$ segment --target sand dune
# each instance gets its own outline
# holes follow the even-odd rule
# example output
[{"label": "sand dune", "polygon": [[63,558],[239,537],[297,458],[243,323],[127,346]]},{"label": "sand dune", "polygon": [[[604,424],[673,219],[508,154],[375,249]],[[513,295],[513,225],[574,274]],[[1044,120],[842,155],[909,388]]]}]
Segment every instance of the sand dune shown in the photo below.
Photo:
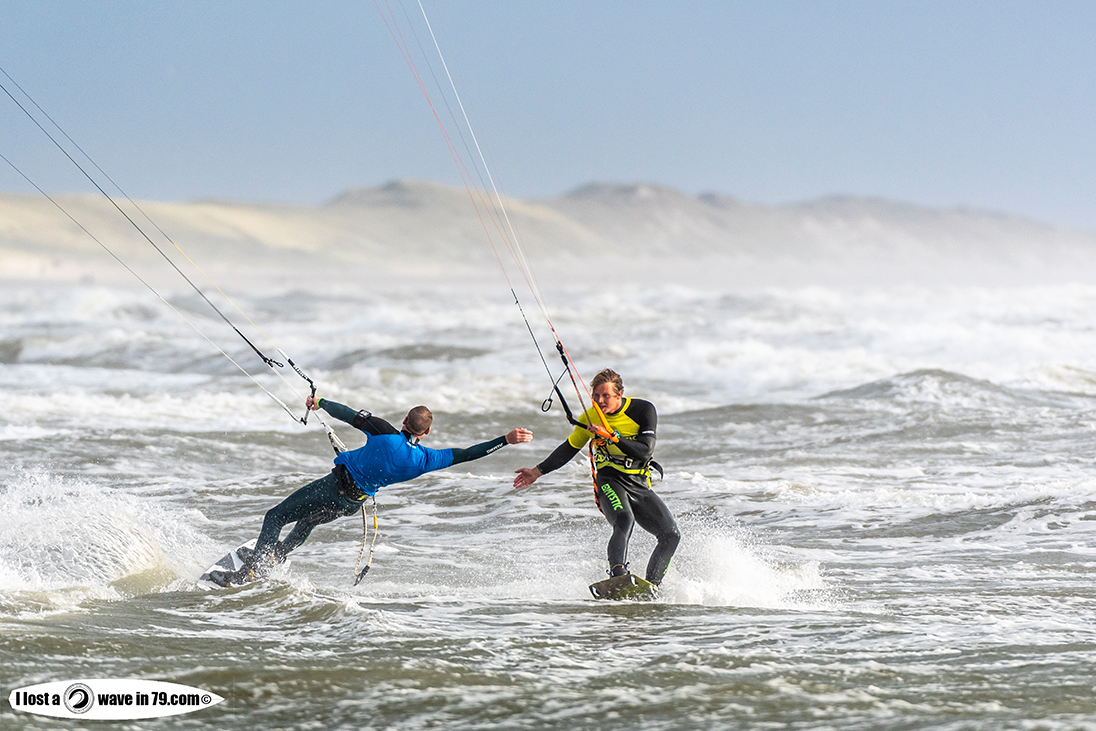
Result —
[{"label": "sand dune", "polygon": [[[644,184],[591,184],[554,199],[506,200],[509,217],[535,267],[569,279],[603,282],[607,274],[704,285],[859,284],[918,282],[1008,284],[1089,280],[1096,263],[1096,234],[1068,230],[1009,215],[966,209],[936,209],[875,198],[844,196],[778,206],[758,205],[715,194],[692,196],[666,187]],[[505,261],[510,257],[492,219],[481,219],[466,190],[427,182],[397,181],[378,187],[353,189],[318,207],[203,200],[184,203],[139,202],[140,211],[123,202],[122,207],[161,248],[180,261],[173,243],[205,267],[242,276],[287,276],[308,273],[367,279],[385,274],[420,272],[430,276],[469,276],[497,269],[492,243]],[[42,196],[0,194],[0,276],[10,278],[112,276],[123,271],[90,236]],[[60,196],[56,200],[86,229],[124,260],[146,266],[162,257],[104,197]]]}]

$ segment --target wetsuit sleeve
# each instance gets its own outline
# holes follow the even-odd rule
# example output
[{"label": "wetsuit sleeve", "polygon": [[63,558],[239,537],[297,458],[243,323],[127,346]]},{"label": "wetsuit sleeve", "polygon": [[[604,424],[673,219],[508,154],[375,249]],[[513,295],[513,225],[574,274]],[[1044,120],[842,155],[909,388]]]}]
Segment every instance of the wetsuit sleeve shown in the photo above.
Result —
[{"label": "wetsuit sleeve", "polygon": [[631,439],[619,438],[615,446],[627,456],[640,461],[645,462],[651,459],[653,455],[656,440],[654,435],[645,435],[641,434],[634,440]]},{"label": "wetsuit sleeve", "polygon": [[579,419],[579,425],[576,425],[568,439],[569,444],[577,450],[585,446],[592,436],[591,432],[584,426],[590,423],[590,418],[586,412]]},{"label": "wetsuit sleeve", "polygon": [[544,475],[559,468],[568,462],[580,451],[581,447],[577,447],[571,444],[570,440],[565,440],[543,461],[537,465],[537,469]]},{"label": "wetsuit sleeve", "polygon": [[635,421],[638,427],[637,434],[634,439],[620,438],[616,444],[617,448],[627,456],[645,463],[653,457],[656,439],[657,413],[652,403],[646,401],[633,400],[627,413],[628,417]]},{"label": "wetsuit sleeve", "polygon": [[496,438],[464,449],[460,448],[452,448],[453,464],[457,464],[481,458],[490,454],[505,446],[507,442],[505,436],[501,436]]},{"label": "wetsuit sleeve", "polygon": [[369,435],[396,434],[400,432],[384,419],[374,416],[368,411],[356,411],[340,403],[321,398],[319,402],[320,407],[333,417],[345,422]]}]

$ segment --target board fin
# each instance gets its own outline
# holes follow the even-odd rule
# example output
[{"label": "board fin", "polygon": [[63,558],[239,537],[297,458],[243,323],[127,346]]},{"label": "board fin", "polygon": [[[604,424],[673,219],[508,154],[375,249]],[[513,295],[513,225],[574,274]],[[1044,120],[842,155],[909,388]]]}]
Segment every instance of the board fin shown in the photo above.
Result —
[{"label": "board fin", "polygon": [[614,600],[627,599],[647,599],[654,598],[658,591],[658,587],[645,579],[629,573],[609,578],[590,585],[589,589],[594,598]]}]

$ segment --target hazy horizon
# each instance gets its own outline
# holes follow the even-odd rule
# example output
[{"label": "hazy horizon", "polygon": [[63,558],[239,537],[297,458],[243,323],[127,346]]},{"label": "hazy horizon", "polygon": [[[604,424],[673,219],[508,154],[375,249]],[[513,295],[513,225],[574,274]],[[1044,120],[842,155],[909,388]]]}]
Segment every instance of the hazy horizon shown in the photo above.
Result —
[{"label": "hazy horizon", "polygon": [[[872,193],[844,191],[824,192],[809,197],[778,202],[767,202],[719,190],[701,190],[693,194],[669,184],[651,180],[589,180],[552,194],[521,197],[499,191],[504,199],[521,202],[549,201],[570,198],[591,189],[620,189],[651,188],[705,202],[715,199],[722,199],[748,206],[778,210],[842,201],[859,201],[941,212],[966,212],[1019,219],[1041,226],[1087,233],[1096,233],[1096,223],[1091,227],[1066,225],[1024,214],[1019,211],[958,203],[949,205],[934,205]],[[132,197],[133,201],[168,205],[231,204],[269,208],[322,208],[358,191],[380,191],[405,184],[435,186],[461,191],[466,189],[458,183],[403,177],[394,177],[375,184],[353,184],[319,201],[301,200],[274,201],[230,195],[218,196],[200,194],[184,199],[159,199]],[[101,192],[93,188],[89,190],[58,192],[46,191],[50,197],[95,199],[108,202]],[[0,195],[23,196],[48,200],[38,191],[0,189]],[[121,193],[108,191],[115,200],[126,200]]]},{"label": "hazy horizon", "polygon": [[0,193],[0,277],[116,281],[129,276],[102,248],[132,264],[143,262],[153,274],[164,267],[157,249],[195,255],[203,268],[225,275],[290,282],[306,271],[336,281],[384,272],[471,282],[498,277],[498,263],[509,272],[507,251],[517,240],[545,280],[557,286],[596,280],[597,261],[635,283],[730,288],[769,286],[872,286],[902,284],[972,284],[1002,286],[1087,282],[1096,270],[1096,234],[1049,225],[1012,214],[966,208],[933,208],[875,197],[825,197],[783,206],[767,206],[718,195],[692,196],[672,188],[648,184],[588,184],[556,198],[508,199],[506,220],[518,235],[505,244],[492,234],[464,188],[439,183],[407,180],[351,189],[320,205],[255,203],[210,199],[181,203],[141,201],[139,211],[123,198],[114,201],[130,212],[123,217],[102,194],[63,196]]}]

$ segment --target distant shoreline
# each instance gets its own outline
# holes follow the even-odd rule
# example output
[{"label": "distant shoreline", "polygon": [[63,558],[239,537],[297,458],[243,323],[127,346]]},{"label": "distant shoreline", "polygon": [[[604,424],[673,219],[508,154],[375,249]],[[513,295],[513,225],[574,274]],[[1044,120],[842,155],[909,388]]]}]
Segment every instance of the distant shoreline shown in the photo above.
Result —
[{"label": "distant shoreline", "polygon": [[[713,194],[690,196],[670,188],[644,184],[591,184],[554,199],[506,200],[508,215],[536,272],[549,271],[570,281],[609,284],[623,276],[649,285],[662,282],[730,287],[928,283],[1000,285],[1096,281],[1096,234],[1046,225],[1021,217],[969,209],[937,209],[874,198],[833,196],[796,204],[764,206]],[[243,277],[327,276],[335,279],[381,275],[445,279],[484,276],[499,269],[494,256],[508,257],[501,235],[484,224],[462,188],[417,181],[395,181],[382,186],[353,189],[318,207],[204,200],[185,203],[139,202],[141,209],[172,237],[169,243],[137,211],[131,215],[170,256],[181,258],[171,241],[206,268]],[[112,267],[126,273],[97,243],[42,196],[0,193],[0,279],[114,280]],[[122,259],[146,266],[162,256],[102,196],[56,196],[63,208]]]}]

